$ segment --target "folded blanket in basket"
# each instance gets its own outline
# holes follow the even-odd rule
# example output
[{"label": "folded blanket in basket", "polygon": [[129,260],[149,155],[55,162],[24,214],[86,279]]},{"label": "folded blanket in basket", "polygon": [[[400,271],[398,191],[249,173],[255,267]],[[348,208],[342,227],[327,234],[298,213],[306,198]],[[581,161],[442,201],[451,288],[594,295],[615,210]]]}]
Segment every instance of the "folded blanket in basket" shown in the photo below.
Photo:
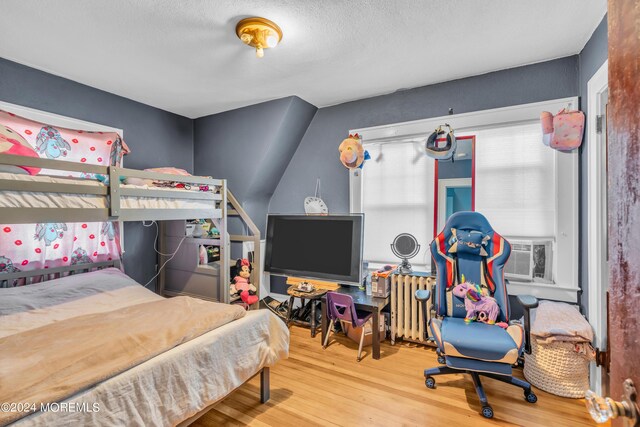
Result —
[{"label": "folded blanket in basket", "polygon": [[[149,302],[118,309],[109,312],[85,315],[54,322],[38,328],[0,338],[0,353],[2,360],[0,367],[0,402],[20,402],[33,403],[36,410],[40,410],[40,404],[57,402],[122,372],[170,349],[214,329],[244,316],[246,311],[242,307],[209,302],[187,297],[178,297],[169,299]],[[0,427],[28,413],[0,411]]]},{"label": "folded blanket in basket", "polygon": [[546,342],[546,343],[558,341],[575,342],[591,342],[593,339],[593,331],[590,325],[586,320],[574,306],[564,303],[545,301],[541,301],[535,313],[535,318],[531,330],[531,334],[538,339],[538,342]]}]

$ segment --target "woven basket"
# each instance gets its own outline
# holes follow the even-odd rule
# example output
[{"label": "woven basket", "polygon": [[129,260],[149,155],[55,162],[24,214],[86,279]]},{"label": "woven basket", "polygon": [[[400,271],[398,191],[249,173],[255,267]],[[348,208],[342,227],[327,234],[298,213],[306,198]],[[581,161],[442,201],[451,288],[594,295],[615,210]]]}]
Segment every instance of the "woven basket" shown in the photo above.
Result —
[{"label": "woven basket", "polygon": [[[531,384],[545,391],[559,396],[573,398],[583,398],[589,387],[589,364],[592,357],[590,353],[584,354],[575,350],[575,343],[558,341],[550,343],[540,343],[534,338],[531,343],[532,351],[530,355],[525,353],[524,376]],[[588,349],[592,348],[586,343]]]}]

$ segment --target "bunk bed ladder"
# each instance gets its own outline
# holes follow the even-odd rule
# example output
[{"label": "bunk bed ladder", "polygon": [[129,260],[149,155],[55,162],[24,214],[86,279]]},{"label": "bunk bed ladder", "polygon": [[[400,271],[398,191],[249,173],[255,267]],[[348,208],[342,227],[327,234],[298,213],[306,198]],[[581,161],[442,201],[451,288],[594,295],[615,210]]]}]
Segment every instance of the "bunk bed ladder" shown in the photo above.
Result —
[{"label": "bunk bed ladder", "polygon": [[[260,297],[261,265],[260,231],[245,210],[243,209],[241,204],[229,190],[227,190],[227,198],[228,207],[226,207],[224,219],[227,216],[239,217],[242,221],[248,234],[244,235],[229,235],[229,242],[253,242],[254,259],[252,260],[253,264],[253,270],[251,279],[251,283],[257,288],[259,297]],[[221,249],[221,257],[224,256]]]}]

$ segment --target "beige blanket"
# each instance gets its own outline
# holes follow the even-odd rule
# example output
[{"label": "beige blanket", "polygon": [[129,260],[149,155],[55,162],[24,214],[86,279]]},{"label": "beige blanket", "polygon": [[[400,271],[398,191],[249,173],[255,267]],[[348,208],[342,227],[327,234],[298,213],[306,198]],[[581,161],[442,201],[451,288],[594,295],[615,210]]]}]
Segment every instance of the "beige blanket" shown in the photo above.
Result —
[{"label": "beige blanket", "polygon": [[[0,339],[0,355],[3,361],[0,365],[0,402],[34,403],[38,411],[41,403],[56,402],[105,380],[168,350],[245,315],[245,311],[241,307],[213,303],[186,297],[177,297],[169,299],[145,303],[119,309],[105,313],[91,314],[68,319],[5,337]],[[25,412],[0,412],[0,425],[4,425],[25,415]]]},{"label": "beige blanket", "polygon": [[574,306],[565,303],[546,301],[540,301],[539,306],[536,310],[535,317],[531,330],[531,334],[536,338],[539,343],[547,343],[559,341],[582,343],[593,341],[593,330],[588,322]]}]

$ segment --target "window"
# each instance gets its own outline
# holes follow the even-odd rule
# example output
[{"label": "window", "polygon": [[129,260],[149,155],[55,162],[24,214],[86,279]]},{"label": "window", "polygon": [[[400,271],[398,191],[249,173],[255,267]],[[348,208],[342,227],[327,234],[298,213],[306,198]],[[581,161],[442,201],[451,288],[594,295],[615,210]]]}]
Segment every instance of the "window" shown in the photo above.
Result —
[{"label": "window", "polygon": [[392,252],[390,246],[395,236],[401,233],[411,233],[417,238],[421,246],[419,254],[409,262],[421,270],[430,265],[430,254],[428,246],[433,235],[434,184],[434,162],[420,150],[425,140],[421,140],[414,139],[398,140],[382,143],[376,143],[365,145],[372,158],[368,161],[362,174],[362,208],[365,215],[364,257],[373,267],[399,262],[397,258]]},{"label": "window", "polygon": [[475,210],[484,214],[498,232],[509,239],[553,241],[553,284],[511,281],[509,292],[514,295],[527,293],[546,298],[576,302],[578,297],[578,150],[567,153],[555,151],[543,145],[538,117],[541,111],[556,111],[577,106],[577,98],[563,99],[362,129],[351,129],[350,133],[359,133],[372,158],[362,169],[350,172],[350,206],[352,212],[365,212],[364,258],[374,266],[400,261],[391,253],[390,244],[396,235],[403,232],[413,233],[421,245],[420,253],[411,262],[417,270],[427,271],[430,266],[429,244],[433,237],[434,199],[434,161],[421,151],[421,145],[433,129],[445,122],[453,126],[458,136],[475,135]]},{"label": "window", "polygon": [[464,133],[470,133],[476,136],[476,173],[475,190],[476,210],[486,216],[493,227],[506,237],[553,237],[555,233],[556,203],[556,193],[555,152],[542,144],[542,135],[539,123],[531,123],[499,127]]}]

